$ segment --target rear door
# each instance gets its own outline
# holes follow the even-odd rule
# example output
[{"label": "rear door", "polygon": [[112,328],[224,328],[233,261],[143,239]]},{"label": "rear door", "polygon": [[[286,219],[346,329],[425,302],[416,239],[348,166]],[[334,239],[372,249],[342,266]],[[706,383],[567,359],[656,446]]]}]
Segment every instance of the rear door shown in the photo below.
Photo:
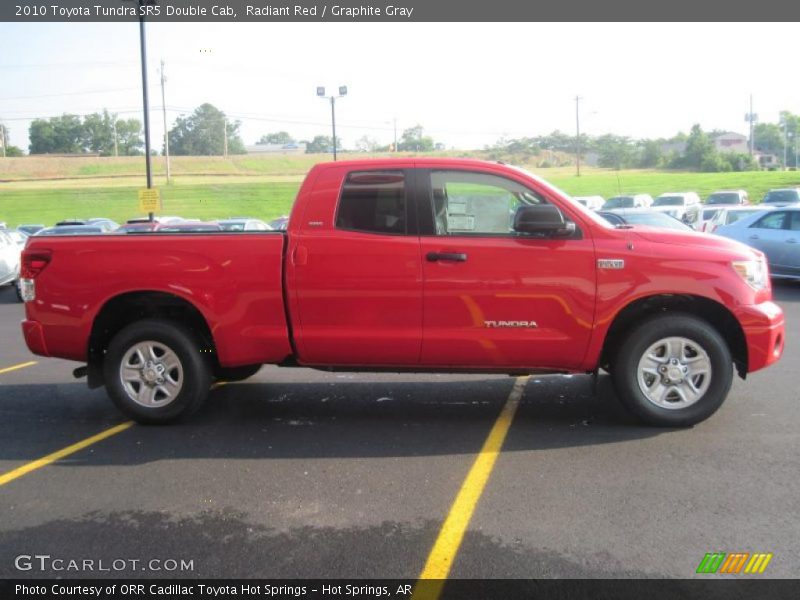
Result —
[{"label": "rear door", "polygon": [[574,367],[581,363],[592,331],[596,283],[596,274],[593,242],[579,224],[575,235],[567,239],[552,239],[514,233],[512,228],[514,213],[518,205],[549,202],[543,193],[507,176],[479,170],[429,170],[420,171],[421,198],[419,203],[424,282],[424,306],[422,363],[431,366],[500,368],[513,367]]},{"label": "rear door", "polygon": [[341,168],[326,168],[318,176],[297,230],[290,232],[287,267],[287,279],[294,336],[300,361],[304,364],[334,365],[408,366],[418,364],[420,353],[422,317],[422,272],[415,206],[410,192],[409,171],[404,168]]}]

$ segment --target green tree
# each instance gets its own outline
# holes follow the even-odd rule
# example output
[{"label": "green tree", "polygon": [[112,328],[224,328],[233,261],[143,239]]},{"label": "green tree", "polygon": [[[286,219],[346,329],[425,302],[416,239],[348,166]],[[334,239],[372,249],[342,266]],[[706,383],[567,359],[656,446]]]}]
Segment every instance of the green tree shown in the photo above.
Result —
[{"label": "green tree", "polygon": [[117,143],[119,155],[130,156],[143,154],[144,141],[142,135],[142,124],[138,119],[133,118],[125,120],[119,119],[116,121],[117,135]]},{"label": "green tree", "polygon": [[289,133],[285,131],[279,131],[263,135],[256,144],[278,144],[283,145],[292,143],[295,141]]},{"label": "green tree", "polygon": [[[332,152],[333,146],[333,141],[331,136],[317,135],[310,142],[306,142],[306,153],[327,153]],[[337,151],[341,151],[343,143],[341,138],[337,137]]]},{"label": "green tree", "polygon": [[85,151],[98,154],[102,156],[109,156],[114,154],[114,122],[116,115],[111,116],[105,108],[102,113],[95,113],[85,116],[83,122],[83,135],[82,144]]},{"label": "green tree", "polygon": [[618,170],[629,167],[633,161],[635,150],[631,142],[627,137],[610,134],[606,134],[595,139],[594,146],[598,154],[598,165],[602,167],[614,168]]},{"label": "green tree", "polygon": [[664,160],[664,157],[662,147],[662,142],[659,140],[640,140],[639,145],[639,151],[638,166],[641,168],[654,168],[660,166]]},{"label": "green tree", "polygon": [[683,158],[685,167],[692,169],[707,171],[712,171],[723,170],[715,167],[721,164],[717,155],[718,154],[712,141],[709,137],[702,129],[699,124],[694,124],[686,141],[686,147]]},{"label": "green tree", "polygon": [[774,154],[782,157],[784,142],[784,136],[782,127],[778,124],[774,123],[759,123],[755,125],[753,138],[755,149],[763,153]]},{"label": "green tree", "polygon": [[80,153],[83,149],[83,125],[80,118],[75,115],[64,114],[64,115],[47,119],[37,119],[32,122],[29,128],[29,135],[30,143],[29,150],[31,154],[60,153]]},{"label": "green tree", "polygon": [[432,138],[423,135],[423,128],[420,124],[402,131],[401,139],[398,143],[398,150],[402,151],[419,152],[428,152],[434,150],[434,143]]},{"label": "green tree", "polygon": [[229,154],[241,154],[245,153],[244,145],[239,135],[240,122],[236,121],[232,122],[228,120],[224,113],[209,103],[205,103],[200,106],[188,117],[180,116],[169,133],[170,147],[170,152],[175,155],[192,155],[199,156],[220,155],[224,154],[226,134],[227,134],[227,149]]}]

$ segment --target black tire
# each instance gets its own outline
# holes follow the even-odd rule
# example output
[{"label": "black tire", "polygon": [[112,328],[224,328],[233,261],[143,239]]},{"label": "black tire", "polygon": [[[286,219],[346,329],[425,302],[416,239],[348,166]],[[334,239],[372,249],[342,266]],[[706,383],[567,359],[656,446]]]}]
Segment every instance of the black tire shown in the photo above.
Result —
[{"label": "black tire", "polygon": [[[165,424],[189,416],[200,407],[208,395],[211,382],[211,368],[199,350],[204,347],[202,341],[189,330],[170,321],[159,319],[144,319],[127,326],[116,334],[109,345],[104,362],[104,375],[107,392],[114,403],[124,414],[141,424]],[[178,367],[166,373],[165,385],[159,386],[154,382],[150,388],[155,390],[152,405],[144,405],[136,401],[129,393],[136,394],[143,386],[142,382],[133,381],[123,385],[121,374],[123,361],[129,365],[138,361],[133,348],[151,341],[157,352],[171,351],[172,355],[163,354],[160,358],[170,357],[171,364],[163,363],[169,368],[177,358]],[[175,391],[174,396],[170,397],[169,391]],[[143,372],[141,381],[146,377]],[[151,369],[149,375],[155,375]],[[173,382],[180,381],[180,386]],[[131,356],[126,358],[130,350]],[[136,364],[130,370],[135,370]]]},{"label": "black tire", "polygon": [[[617,351],[611,372],[618,395],[624,406],[645,423],[662,427],[688,427],[709,418],[721,405],[727,396],[731,386],[734,372],[730,350],[719,332],[706,321],[683,313],[671,313],[647,318],[623,337]],[[654,377],[644,367],[640,378],[639,367],[647,351],[654,347],[667,348],[668,344],[658,345],[669,338],[686,341],[685,345],[680,341],[675,344],[681,347],[680,355],[689,354],[688,362],[682,363],[679,359],[674,371],[669,371],[668,360],[658,356],[657,361],[664,360],[664,364],[654,361],[644,362],[644,366],[659,364],[655,371],[665,368],[670,372]],[[690,374],[684,379],[669,379],[678,376],[679,369],[693,369],[697,360],[710,364],[710,375]],[[681,408],[679,389],[688,391],[700,396],[692,403]],[[661,405],[647,396],[643,388],[647,388],[653,397],[661,396]],[[707,359],[699,353],[698,349],[706,353]],[[658,394],[661,389],[667,394]],[[671,409],[663,404],[672,405]]]},{"label": "black tire", "polygon": [[262,364],[256,364],[230,368],[220,367],[216,367],[214,370],[214,376],[218,381],[234,382],[246,380],[256,374],[262,366]]}]

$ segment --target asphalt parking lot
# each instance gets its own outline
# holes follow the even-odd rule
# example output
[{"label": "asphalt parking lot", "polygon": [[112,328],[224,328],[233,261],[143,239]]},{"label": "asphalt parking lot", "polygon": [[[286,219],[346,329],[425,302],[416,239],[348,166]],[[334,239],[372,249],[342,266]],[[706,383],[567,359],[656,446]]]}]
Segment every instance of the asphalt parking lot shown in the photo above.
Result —
[{"label": "asphalt parking lot", "polygon": [[[333,374],[265,366],[252,380],[215,388],[207,405],[188,423],[166,427],[132,426],[0,486],[0,576],[8,578],[100,575],[16,570],[15,556],[40,553],[62,558],[191,560],[191,572],[122,570],[124,576],[310,578],[341,577],[417,578],[423,569],[456,496],[515,385],[515,378],[499,376]],[[775,296],[787,314],[787,349],[780,364],[736,383],[726,403],[712,419],[685,431],[638,426],[618,405],[607,376],[600,376],[596,395],[589,376],[531,376],[523,385],[519,406],[453,562],[450,577],[487,578],[692,577],[706,552],[768,552],[774,555],[762,577],[796,577],[800,563],[800,444],[797,375],[800,365],[800,283],[776,283]],[[8,287],[0,295],[0,476],[124,422],[101,390],[91,390],[70,375],[75,363],[32,356],[25,347],[17,325],[25,312]],[[33,360],[36,364],[2,372]]]}]

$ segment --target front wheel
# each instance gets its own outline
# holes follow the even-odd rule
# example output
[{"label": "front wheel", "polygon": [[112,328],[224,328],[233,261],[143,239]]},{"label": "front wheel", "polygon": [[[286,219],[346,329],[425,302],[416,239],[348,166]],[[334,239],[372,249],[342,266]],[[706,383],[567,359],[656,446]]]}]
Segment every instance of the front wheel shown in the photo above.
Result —
[{"label": "front wheel", "polygon": [[202,345],[190,331],[167,320],[155,319],[145,319],[129,325],[116,334],[109,345],[104,362],[104,373],[106,388],[113,402],[127,416],[142,424],[158,424],[170,422],[189,415],[200,407],[208,395],[211,379],[210,368],[200,351]]},{"label": "front wheel", "polygon": [[726,343],[719,333],[707,322],[689,315],[672,313],[646,319],[624,337],[618,350],[612,372],[616,389],[624,405],[646,423],[657,426],[672,427],[691,426],[708,418],[721,406],[731,387],[733,376],[732,358]]}]

